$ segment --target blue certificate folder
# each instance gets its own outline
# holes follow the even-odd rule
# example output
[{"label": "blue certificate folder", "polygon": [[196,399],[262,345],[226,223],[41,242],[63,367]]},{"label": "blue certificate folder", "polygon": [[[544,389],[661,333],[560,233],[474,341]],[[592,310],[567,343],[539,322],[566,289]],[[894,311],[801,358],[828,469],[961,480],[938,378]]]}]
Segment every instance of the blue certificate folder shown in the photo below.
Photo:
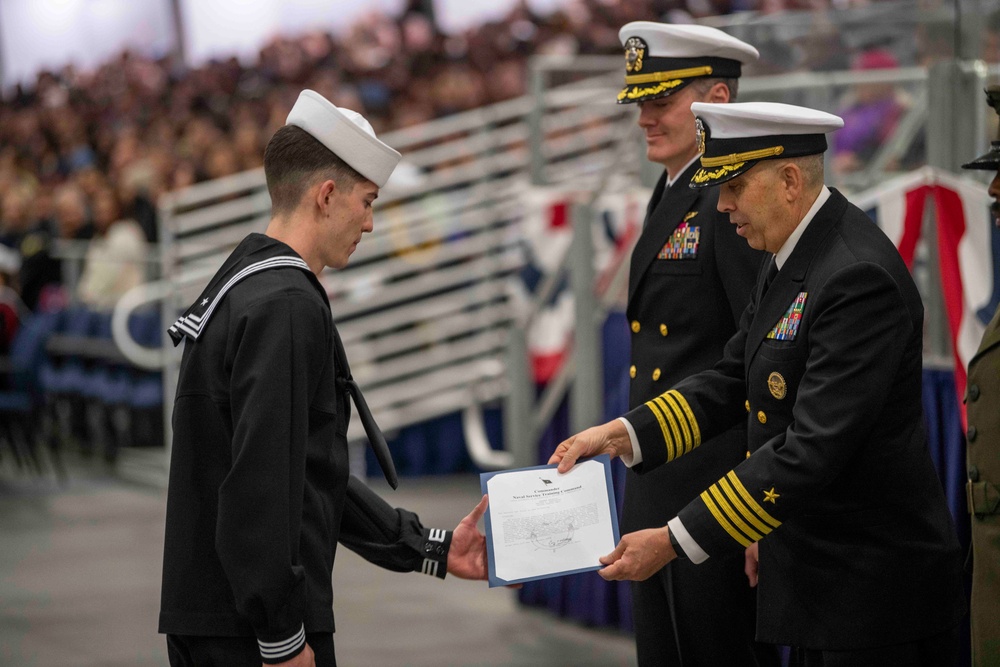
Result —
[{"label": "blue certificate folder", "polygon": [[[488,556],[489,586],[496,587],[601,569],[603,566],[595,561],[594,565],[552,572],[535,576],[521,578],[507,579],[500,578],[497,574],[494,543],[494,528],[492,520],[492,503],[487,509],[485,516],[485,531]],[[589,459],[580,459],[577,465],[587,461],[599,462],[603,467],[612,532],[612,544],[616,546],[620,539],[619,525],[610,464],[610,458],[606,453]],[[551,471],[549,475],[540,475],[539,479],[547,485],[559,475],[556,471],[557,466],[553,464],[536,466],[514,470],[480,473],[482,494],[488,494],[488,483],[494,476],[535,470],[542,472]]]}]

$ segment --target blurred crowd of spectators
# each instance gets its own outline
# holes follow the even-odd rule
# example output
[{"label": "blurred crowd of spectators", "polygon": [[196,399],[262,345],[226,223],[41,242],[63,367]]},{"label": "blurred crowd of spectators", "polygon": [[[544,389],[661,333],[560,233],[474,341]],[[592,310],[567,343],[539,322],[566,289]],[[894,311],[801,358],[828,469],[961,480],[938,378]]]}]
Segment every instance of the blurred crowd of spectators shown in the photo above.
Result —
[{"label": "blurred crowd of spectators", "polygon": [[[127,53],[89,73],[69,65],[57,72],[41,72],[34,85],[9,92],[0,107],[0,243],[14,252],[0,267],[0,285],[16,289],[28,309],[57,307],[71,298],[104,309],[148,273],[147,244],[157,242],[156,202],[161,193],[260,166],[265,140],[282,124],[300,89],[313,88],[338,105],[364,112],[379,133],[525,94],[528,59],[533,54],[618,54],[618,28],[631,20],[683,21],[750,8],[765,13],[792,9],[829,10],[867,3],[854,0],[578,0],[547,16],[537,16],[523,3],[503,18],[455,35],[445,35],[436,25],[429,0],[414,0],[398,17],[372,13],[338,38],[323,32],[274,39],[261,50],[257,62],[245,65],[234,58],[191,69],[171,56],[157,59]],[[762,62],[759,72],[850,64],[843,42],[834,30],[831,43],[804,39],[794,60],[781,52]],[[53,239],[87,241],[86,259],[74,295],[62,289],[61,263],[51,252]],[[826,63],[813,62],[818,52]]]}]

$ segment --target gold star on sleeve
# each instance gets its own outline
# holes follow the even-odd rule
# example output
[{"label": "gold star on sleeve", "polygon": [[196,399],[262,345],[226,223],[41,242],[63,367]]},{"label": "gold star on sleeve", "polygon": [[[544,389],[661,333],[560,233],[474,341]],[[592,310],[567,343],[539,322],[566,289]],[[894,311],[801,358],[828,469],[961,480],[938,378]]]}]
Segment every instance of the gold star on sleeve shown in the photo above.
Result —
[{"label": "gold star on sleeve", "polygon": [[776,504],[776,499],[781,496],[777,492],[776,494],[774,486],[769,490],[764,490],[764,501],[773,503],[771,504]]},{"label": "gold star on sleeve", "polygon": [[767,535],[775,528],[781,525],[779,521],[766,512],[762,506],[757,502],[739,479],[734,471],[731,471],[699,496],[707,509],[723,529],[739,544],[746,547]]}]

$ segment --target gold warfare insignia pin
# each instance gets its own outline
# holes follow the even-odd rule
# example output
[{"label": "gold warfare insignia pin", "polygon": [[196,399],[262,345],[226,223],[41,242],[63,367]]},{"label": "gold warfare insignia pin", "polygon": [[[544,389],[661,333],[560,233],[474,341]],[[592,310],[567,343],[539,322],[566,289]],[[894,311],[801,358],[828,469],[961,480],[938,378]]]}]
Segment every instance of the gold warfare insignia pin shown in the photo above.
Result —
[{"label": "gold warfare insignia pin", "polygon": [[702,120],[700,118],[696,118],[696,137],[698,150],[699,154],[704,154],[706,146],[706,136],[705,127]]},{"label": "gold warfare insignia pin", "polygon": [[787,391],[786,383],[782,375],[776,372],[772,372],[769,376],[767,382],[769,390],[772,396],[779,400],[783,399],[786,395]]},{"label": "gold warfare insignia pin", "polygon": [[626,41],[625,46],[626,71],[629,73],[640,72],[643,66],[643,60],[647,45],[640,37],[631,37]]},{"label": "gold warfare insignia pin", "polygon": [[687,222],[692,219],[698,215],[698,211],[690,211],[684,216],[683,221],[683,222]]}]

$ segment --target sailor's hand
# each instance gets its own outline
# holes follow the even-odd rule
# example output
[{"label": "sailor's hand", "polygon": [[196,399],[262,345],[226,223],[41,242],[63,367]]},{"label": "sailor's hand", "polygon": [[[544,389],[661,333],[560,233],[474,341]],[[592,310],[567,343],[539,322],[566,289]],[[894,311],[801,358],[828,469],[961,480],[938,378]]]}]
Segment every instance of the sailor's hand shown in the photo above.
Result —
[{"label": "sailor's hand", "polygon": [[462,579],[487,580],[487,553],[485,535],[477,529],[477,524],[484,514],[488,504],[488,496],[484,495],[477,505],[458,525],[453,531],[452,538],[447,560],[447,569],[449,574]]}]

